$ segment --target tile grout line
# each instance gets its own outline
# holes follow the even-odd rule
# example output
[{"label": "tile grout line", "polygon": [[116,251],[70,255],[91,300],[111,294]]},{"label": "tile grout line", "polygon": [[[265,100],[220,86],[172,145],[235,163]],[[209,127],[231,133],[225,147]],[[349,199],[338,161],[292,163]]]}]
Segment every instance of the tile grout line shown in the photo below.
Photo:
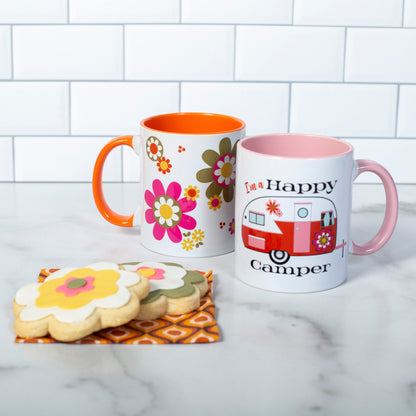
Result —
[{"label": "tile grout line", "polygon": [[178,84],[178,102],[179,108],[178,106],[178,111],[181,112],[182,106],[182,83],[181,80]]},{"label": "tile grout line", "polygon": [[15,136],[12,136],[12,181],[15,182],[16,182],[16,168],[15,151]]},{"label": "tile grout line", "polygon": [[348,31],[347,27],[345,27],[344,34],[344,48],[343,65],[342,82],[343,83],[345,83],[346,62],[347,50],[347,35]]},{"label": "tile grout line", "polygon": [[13,29],[13,25],[10,25],[10,57],[11,63],[10,61],[11,71],[11,80],[14,80],[14,48]]},{"label": "tile grout line", "polygon": [[[73,22],[69,24],[71,26],[119,26],[124,24],[131,26],[181,26],[179,25],[188,26],[232,26],[237,25],[241,26],[276,27],[292,27],[315,28],[342,28],[346,25],[336,24],[292,24],[291,22],[279,23],[261,23],[229,22],[224,23],[222,22],[212,22],[208,23],[202,22],[197,23],[189,22],[184,22],[163,22],[159,23],[143,22],[132,23],[126,22],[93,22],[83,23]],[[69,26],[66,22],[61,22],[49,23],[51,22],[33,23],[28,22],[24,23],[15,22],[17,23],[0,23],[0,26],[7,26],[11,24],[15,26],[28,26],[33,27],[37,26],[41,27],[56,26]],[[402,26],[376,25],[348,25],[347,28],[368,29],[402,29]],[[405,28],[409,30],[415,30],[416,27],[411,26]]]},{"label": "tile grout line", "polygon": [[[144,84],[153,83],[159,83],[164,84],[169,83],[174,84],[179,82],[190,83],[230,83],[228,84],[237,83],[268,84],[287,84],[291,83],[321,85],[332,85],[330,84],[339,85],[372,85],[377,86],[402,85],[415,86],[416,82],[382,81],[346,81],[310,80],[257,80],[253,79],[243,80],[228,80],[220,79],[216,80],[190,79],[177,79],[173,80],[153,79],[139,79],[135,80],[129,79],[103,79],[99,80],[95,79],[31,79],[13,79],[15,84],[28,82],[35,83],[96,83],[106,84],[109,83],[140,83]],[[10,82],[10,79],[0,79],[0,85],[3,83]]]},{"label": "tile grout line", "polygon": [[295,6],[295,0],[292,0],[292,12],[291,21],[291,25],[294,26],[294,18],[295,10],[294,12]]},{"label": "tile grout line", "polygon": [[[11,80],[14,80],[14,67],[13,36],[13,25],[10,25],[10,58]],[[12,181],[16,183],[16,169],[15,150],[15,136],[12,136]]]},{"label": "tile grout line", "polygon": [[395,125],[394,138],[396,138],[397,140],[398,134],[398,126],[399,112],[400,94],[401,87],[400,84],[397,87],[396,110]]},{"label": "tile grout line", "polygon": [[70,0],[67,0],[67,24],[70,24]]},{"label": "tile grout line", "polygon": [[[126,78],[126,65],[125,61],[126,52],[125,54],[126,49],[125,46],[125,29],[126,25],[124,23],[122,26],[122,62],[123,78],[122,82],[124,83]],[[123,183],[125,182],[124,177],[124,146],[121,146],[120,158],[121,158],[120,162],[121,178],[121,182]]]},{"label": "tile grout line", "polygon": [[402,3],[402,17],[401,26],[403,29],[404,25],[405,11],[405,8],[406,0],[403,0]]},{"label": "tile grout line", "polygon": [[68,135],[71,136],[72,136],[72,81],[69,81],[68,84]]},{"label": "tile grout line", "polygon": [[124,146],[120,146],[121,148],[120,156],[121,160],[121,167],[120,165],[121,173],[121,183],[123,183],[125,182],[124,177]]},{"label": "tile grout line", "polygon": [[182,0],[179,0],[179,23],[182,24]]},{"label": "tile grout line", "polygon": [[125,56],[126,56],[125,49],[125,24],[123,24],[122,27],[122,63],[123,77],[123,81],[125,81],[126,77],[126,73]]},{"label": "tile grout line", "polygon": [[[22,138],[84,138],[97,139],[101,138],[110,140],[117,136],[118,132],[113,134],[97,135],[90,134],[78,135],[58,134],[53,135],[51,134],[20,134],[14,135],[8,134],[0,134],[0,138],[9,138],[14,137],[15,139]],[[339,138],[364,139],[390,140],[396,138],[393,136],[367,136],[363,135],[353,136],[348,136],[335,134],[333,135]],[[414,136],[407,136],[403,137],[398,137],[399,139],[406,140],[415,140]],[[135,135],[134,133],[129,135]],[[259,134],[264,134],[260,132]],[[252,134],[257,134],[256,132]]]},{"label": "tile grout line", "polygon": [[234,37],[233,42],[234,40],[233,60],[233,82],[236,81],[236,57],[237,35],[237,25],[234,25]]}]

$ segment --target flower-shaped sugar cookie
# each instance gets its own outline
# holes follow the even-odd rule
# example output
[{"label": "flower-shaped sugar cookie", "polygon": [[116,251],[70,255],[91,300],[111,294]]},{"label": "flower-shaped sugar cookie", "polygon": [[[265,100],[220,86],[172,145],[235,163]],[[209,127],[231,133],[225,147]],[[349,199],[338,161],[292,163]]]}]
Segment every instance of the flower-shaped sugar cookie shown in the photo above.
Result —
[{"label": "flower-shaped sugar cookie", "polygon": [[136,319],[142,320],[155,319],[165,315],[178,315],[191,312],[200,306],[200,299],[208,292],[208,284],[207,280],[201,273],[184,269],[181,265],[173,263],[143,262],[135,263],[123,263],[120,267],[126,270],[135,272],[145,276],[150,280],[150,291],[147,297],[141,303],[141,307]]},{"label": "flower-shaped sugar cookie", "polygon": [[148,295],[150,286],[148,280],[135,273],[119,269],[117,264],[106,262],[100,262],[81,268],[64,268],[53,273],[42,283],[36,283],[25,286],[18,291],[14,302],[15,324],[15,333],[22,338],[35,338],[49,334],[54,338],[60,341],[74,341],[101,329],[125,324],[136,316],[140,309],[140,301]]}]

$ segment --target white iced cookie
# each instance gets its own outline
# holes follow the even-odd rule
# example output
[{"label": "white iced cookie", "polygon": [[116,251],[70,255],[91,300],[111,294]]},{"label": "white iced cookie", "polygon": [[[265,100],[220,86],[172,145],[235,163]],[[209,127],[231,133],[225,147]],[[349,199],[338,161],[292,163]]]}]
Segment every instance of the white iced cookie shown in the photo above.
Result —
[{"label": "white iced cookie", "polygon": [[148,295],[150,287],[149,282],[139,274],[119,269],[118,264],[106,262],[100,262],[81,268],[63,268],[53,273],[42,283],[36,283],[25,286],[17,292],[13,307],[16,319],[14,327],[17,335],[23,338],[33,338],[45,336],[49,334],[57,340],[66,342],[77,340],[103,328],[119,326],[128,322],[136,316],[140,309],[140,301]]},{"label": "white iced cookie", "polygon": [[196,309],[200,306],[200,299],[208,292],[208,284],[207,280],[201,273],[184,269],[181,265],[173,263],[143,262],[135,263],[124,263],[120,265],[123,269],[141,274],[147,277],[150,282],[150,291],[147,297],[141,303],[141,307],[136,317],[139,320],[146,320],[159,318],[164,315],[178,315],[188,313]]}]

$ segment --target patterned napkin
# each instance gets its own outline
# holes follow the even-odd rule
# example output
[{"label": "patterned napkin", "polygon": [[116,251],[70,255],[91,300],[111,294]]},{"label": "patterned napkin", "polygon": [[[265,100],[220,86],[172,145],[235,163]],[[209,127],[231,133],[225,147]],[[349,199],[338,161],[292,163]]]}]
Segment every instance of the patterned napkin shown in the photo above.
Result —
[{"label": "patterned napkin", "polygon": [[[201,300],[200,308],[195,311],[187,314],[179,315],[167,315],[154,320],[146,320],[140,321],[134,320],[120,327],[104,329],[72,343],[73,344],[178,344],[207,343],[214,342],[219,340],[219,331],[217,323],[215,319],[215,306],[212,299],[212,289],[213,275],[211,271],[205,273],[200,271],[208,280],[209,288],[208,292]],[[15,343],[60,343],[49,336],[28,340],[16,337]],[[52,273],[60,269],[42,269],[39,275],[38,282],[41,283]]]}]

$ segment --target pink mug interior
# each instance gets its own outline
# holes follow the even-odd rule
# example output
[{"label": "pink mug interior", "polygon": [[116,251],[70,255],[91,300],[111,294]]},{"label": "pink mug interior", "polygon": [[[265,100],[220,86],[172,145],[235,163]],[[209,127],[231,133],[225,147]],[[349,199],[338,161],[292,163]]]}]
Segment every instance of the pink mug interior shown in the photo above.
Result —
[{"label": "pink mug interior", "polygon": [[262,135],[245,138],[241,141],[240,146],[246,150],[256,153],[271,157],[293,158],[302,159],[311,159],[335,157],[343,155],[353,151],[352,146],[346,142],[338,139],[324,136],[301,134],[292,134],[276,134]]}]

